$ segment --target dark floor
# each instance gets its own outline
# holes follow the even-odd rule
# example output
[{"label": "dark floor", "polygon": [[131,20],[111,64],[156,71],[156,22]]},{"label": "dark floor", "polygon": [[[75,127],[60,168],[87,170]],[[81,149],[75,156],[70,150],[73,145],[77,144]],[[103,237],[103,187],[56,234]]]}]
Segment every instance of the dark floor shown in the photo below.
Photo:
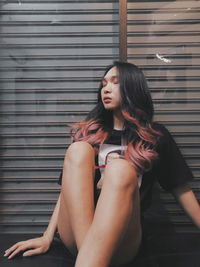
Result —
[{"label": "dark floor", "polygon": [[[128,265],[122,267],[200,267],[200,233],[198,234],[165,234],[167,235],[159,234],[149,235],[145,242],[140,254],[136,260],[132,263]],[[22,256],[18,256],[11,260],[3,257],[4,250],[10,246],[14,243],[25,239],[34,237],[34,235],[20,234],[22,235],[11,235],[2,234],[0,240],[0,266],[3,267],[68,267],[74,267],[74,259],[59,240],[58,238],[55,238],[51,248],[46,254],[31,257],[23,258]]]}]

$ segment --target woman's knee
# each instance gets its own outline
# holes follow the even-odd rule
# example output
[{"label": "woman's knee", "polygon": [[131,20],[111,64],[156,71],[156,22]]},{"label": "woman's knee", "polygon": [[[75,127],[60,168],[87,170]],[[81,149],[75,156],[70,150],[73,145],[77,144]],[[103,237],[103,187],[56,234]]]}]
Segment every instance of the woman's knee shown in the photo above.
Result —
[{"label": "woman's knee", "polygon": [[66,152],[65,158],[65,162],[68,161],[79,164],[80,163],[84,162],[88,160],[93,160],[94,158],[94,150],[92,146],[88,143],[83,141],[77,141],[79,142],[75,142],[70,145]]},{"label": "woman's knee", "polygon": [[115,159],[110,162],[107,165],[105,169],[105,179],[109,179],[113,186],[119,187],[122,188],[126,188],[131,187],[129,188],[136,189],[134,188],[138,187],[138,178],[137,173],[133,165],[126,160],[122,159]]}]

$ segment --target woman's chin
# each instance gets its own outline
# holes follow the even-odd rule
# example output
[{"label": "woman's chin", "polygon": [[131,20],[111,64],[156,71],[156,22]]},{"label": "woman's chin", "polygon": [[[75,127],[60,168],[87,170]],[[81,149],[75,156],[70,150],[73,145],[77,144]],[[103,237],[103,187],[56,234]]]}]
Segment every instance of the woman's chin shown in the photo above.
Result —
[{"label": "woman's chin", "polygon": [[116,108],[111,105],[104,105],[104,108],[107,110],[114,110]]}]

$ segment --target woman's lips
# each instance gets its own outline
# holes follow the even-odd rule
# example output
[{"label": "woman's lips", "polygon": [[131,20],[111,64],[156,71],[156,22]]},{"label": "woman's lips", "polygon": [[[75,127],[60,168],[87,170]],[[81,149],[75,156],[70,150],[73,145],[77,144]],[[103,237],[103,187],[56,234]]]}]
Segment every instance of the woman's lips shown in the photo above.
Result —
[{"label": "woman's lips", "polygon": [[109,103],[113,100],[109,97],[105,97],[104,99],[103,97],[103,102],[105,103]]}]

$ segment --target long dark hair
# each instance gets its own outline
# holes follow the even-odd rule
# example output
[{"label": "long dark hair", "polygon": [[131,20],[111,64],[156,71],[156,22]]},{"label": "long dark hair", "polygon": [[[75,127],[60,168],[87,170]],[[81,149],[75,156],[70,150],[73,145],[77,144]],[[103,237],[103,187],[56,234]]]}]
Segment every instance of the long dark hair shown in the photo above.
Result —
[{"label": "long dark hair", "polygon": [[[124,123],[124,129],[122,137],[122,142],[127,145],[127,149],[125,152],[125,158],[133,164],[139,174],[143,173],[151,168],[153,162],[158,156],[155,150],[155,146],[159,135],[162,135],[152,128],[154,109],[152,100],[145,77],[141,69],[135,65],[130,63],[115,61],[113,64],[107,67],[103,77],[104,77],[111,68],[116,67],[119,75],[119,79],[121,100],[121,110]],[[101,81],[99,88],[96,106],[91,110],[85,120],[77,124],[73,127],[74,132],[73,136],[75,141],[85,140],[96,147],[108,138],[113,128],[113,114],[112,110],[105,110],[101,97],[101,91],[103,86]]]}]

